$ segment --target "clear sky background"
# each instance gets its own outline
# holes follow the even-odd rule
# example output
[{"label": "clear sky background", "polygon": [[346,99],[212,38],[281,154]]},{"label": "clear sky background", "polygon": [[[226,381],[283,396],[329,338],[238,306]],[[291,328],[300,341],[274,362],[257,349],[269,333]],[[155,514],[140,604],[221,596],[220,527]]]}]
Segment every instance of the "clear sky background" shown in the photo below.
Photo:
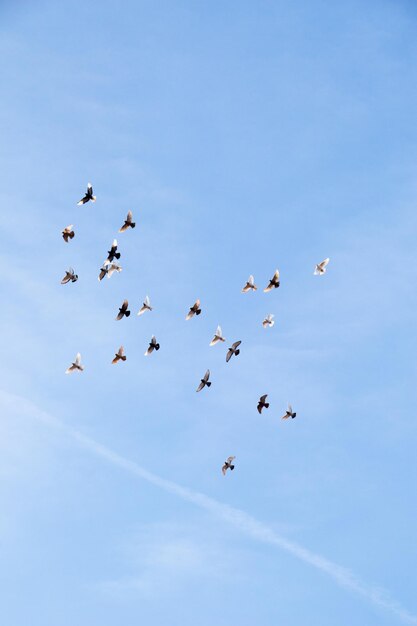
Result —
[{"label": "clear sky background", "polygon": [[[343,626],[417,623],[416,385],[417,177],[417,10],[415,2],[402,0],[271,1],[7,2],[0,3],[1,96],[0,101],[1,240],[0,543],[0,622],[6,626],[227,625]],[[129,208],[135,213],[136,229],[118,236],[123,273],[98,283],[99,268]],[[217,323],[229,342],[242,339],[241,354],[225,364],[226,346],[208,347]],[[81,376],[63,374],[78,350],[86,367]],[[277,266],[281,271],[281,288],[267,295],[261,292]],[[117,323],[113,319],[123,299],[128,297],[133,315]],[[183,318],[196,298],[201,298],[203,315],[186,323]],[[196,395],[195,390],[207,367],[212,371],[213,386]],[[98,202],[76,207],[89,180]],[[332,259],[325,277],[313,277],[314,264],[328,256]],[[147,359],[142,355],[152,334],[160,341],[161,350]],[[228,455],[236,454],[236,470],[223,478],[220,467]],[[77,284],[59,285],[69,264],[80,274]],[[123,342],[128,362],[111,366],[112,354]],[[75,225],[76,238],[66,245],[59,234],[68,223]],[[259,286],[258,293],[239,293],[251,272]],[[270,409],[259,416],[255,404],[261,394],[269,393]],[[155,310],[139,318],[135,315],[147,293]],[[279,418],[291,400],[298,417],[286,423]],[[265,331],[260,322],[270,312],[275,314],[276,326]],[[141,478],[139,466],[157,475]]]}]

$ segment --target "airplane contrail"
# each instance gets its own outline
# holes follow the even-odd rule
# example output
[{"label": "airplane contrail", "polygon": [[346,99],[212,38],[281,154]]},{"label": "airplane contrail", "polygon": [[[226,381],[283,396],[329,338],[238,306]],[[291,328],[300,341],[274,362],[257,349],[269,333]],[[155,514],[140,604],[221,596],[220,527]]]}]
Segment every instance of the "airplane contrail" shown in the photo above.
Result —
[{"label": "airplane contrail", "polygon": [[11,405],[15,411],[18,406],[27,414],[49,426],[57,429],[75,441],[82,447],[111,464],[157,487],[209,512],[218,518],[230,524],[240,531],[256,540],[279,548],[326,574],[342,587],[355,593],[381,609],[391,612],[404,623],[417,625],[417,617],[405,609],[380,589],[366,584],[349,570],[326,558],[286,538],[242,510],[228,505],[197,491],[184,487],[177,483],[163,478],[143,468],[136,462],[126,458],[77,430],[70,427],[57,418],[43,411],[24,398],[0,390],[0,396],[5,404]]}]

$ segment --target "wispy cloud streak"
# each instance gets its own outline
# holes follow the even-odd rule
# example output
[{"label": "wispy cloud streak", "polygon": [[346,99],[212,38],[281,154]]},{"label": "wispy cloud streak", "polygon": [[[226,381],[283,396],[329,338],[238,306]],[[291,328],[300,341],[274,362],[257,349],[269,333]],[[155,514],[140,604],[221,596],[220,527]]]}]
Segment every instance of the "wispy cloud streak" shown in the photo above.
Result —
[{"label": "wispy cloud streak", "polygon": [[49,426],[60,431],[85,449],[110,464],[198,507],[226,522],[253,539],[279,548],[326,574],[342,587],[355,593],[374,605],[392,613],[406,624],[417,624],[417,617],[390,598],[387,592],[363,582],[349,570],[324,557],[305,548],[299,544],[288,540],[266,525],[242,510],[228,505],[197,491],[182,486],[173,481],[167,480],[145,469],[135,462],[124,457],[77,430],[69,427],[55,417],[43,411],[24,398],[0,390],[0,400],[4,406],[12,406],[16,410],[40,421]]}]

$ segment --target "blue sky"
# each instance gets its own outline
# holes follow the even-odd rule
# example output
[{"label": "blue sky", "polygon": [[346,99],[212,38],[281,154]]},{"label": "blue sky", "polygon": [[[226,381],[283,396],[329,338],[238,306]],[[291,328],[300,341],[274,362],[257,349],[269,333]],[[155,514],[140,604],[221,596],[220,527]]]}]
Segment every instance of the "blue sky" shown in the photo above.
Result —
[{"label": "blue sky", "polygon": [[[2,173],[0,227],[2,232],[0,438],[0,621],[8,626],[80,626],[124,624],[224,626],[231,623],[339,626],[417,623],[416,582],[416,347],[417,63],[417,11],[412,1],[297,1],[291,2],[74,2],[0,3],[0,47],[2,60],[0,165]],[[97,271],[129,208],[134,212],[137,229],[118,236],[123,272],[99,284]],[[240,294],[250,272],[263,288],[277,266],[281,271],[281,288],[271,293]],[[226,365],[224,346],[207,346],[218,323],[229,343],[241,338],[241,354]],[[69,377],[63,373],[78,350],[82,353],[85,372]],[[75,206],[90,179],[98,199],[95,205]],[[202,300],[203,315],[186,323],[183,318],[197,297]],[[76,284],[59,285],[67,265],[73,265],[80,277]],[[236,470],[223,479],[220,467],[227,455],[236,454]],[[197,396],[194,388],[208,367],[214,384]],[[133,315],[116,323],[114,318],[123,299],[128,297]],[[152,333],[160,340],[161,350],[146,360],[143,354]],[[332,259],[325,277],[313,277],[314,264],[328,256]],[[120,344],[126,346],[127,362],[112,367],[111,358]],[[148,293],[155,310],[139,319],[135,314]],[[271,407],[259,417],[255,404],[261,394],[268,393]],[[60,236],[63,226],[75,224],[76,238],[67,245]],[[279,420],[289,400],[297,412],[295,421]],[[275,313],[275,327],[264,331],[260,322],[267,313]]]}]

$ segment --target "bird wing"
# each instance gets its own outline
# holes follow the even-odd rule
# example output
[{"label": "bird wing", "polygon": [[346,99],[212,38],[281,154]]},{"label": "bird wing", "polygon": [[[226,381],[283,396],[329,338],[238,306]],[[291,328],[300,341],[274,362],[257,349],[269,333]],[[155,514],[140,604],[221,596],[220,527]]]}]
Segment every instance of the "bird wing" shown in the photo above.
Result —
[{"label": "bird wing", "polygon": [[77,353],[75,359],[75,364],[79,366],[81,363],[81,354],[79,353]]},{"label": "bird wing", "polygon": [[200,382],[200,383],[196,391],[196,392],[200,392],[203,388],[204,387],[204,383],[202,382]]},{"label": "bird wing", "polygon": [[186,321],[190,320],[194,315],[195,313],[196,312],[191,309],[190,310],[186,316]]},{"label": "bird wing", "polygon": [[229,456],[227,459],[226,463],[228,464],[232,463],[232,461],[237,457],[233,456]]},{"label": "bird wing", "polygon": [[127,214],[127,216],[126,221],[130,224],[132,222],[133,216],[132,211],[129,210]]},{"label": "bird wing", "polygon": [[119,349],[117,354],[121,357],[125,355],[125,353],[123,345],[119,347]]},{"label": "bird wing", "polygon": [[65,373],[67,374],[71,374],[76,369],[72,363],[66,370]]},{"label": "bird wing", "polygon": [[153,336],[151,338],[151,343],[152,345],[156,345],[157,341],[156,342],[156,338],[157,337]]},{"label": "bird wing", "polygon": [[123,311],[126,311],[128,307],[128,300],[124,300],[122,304],[122,307],[121,307]]},{"label": "bird wing", "polygon": [[276,270],[273,277],[274,281],[278,281],[280,277],[280,273],[278,269],[276,269]]},{"label": "bird wing", "polygon": [[113,263],[112,263],[109,268],[107,273],[107,277],[110,278],[113,274],[114,272],[118,272],[122,271],[122,267],[120,265]]},{"label": "bird wing", "polygon": [[226,358],[226,362],[229,362],[230,359],[233,354],[233,349],[230,348],[227,353]]},{"label": "bird wing", "polygon": [[248,280],[248,284],[253,287],[254,285],[254,276],[252,275],[250,275]]},{"label": "bird wing", "polygon": [[213,346],[219,342],[220,341],[219,337],[218,337],[215,335],[209,345],[212,346]]},{"label": "bird wing", "polygon": [[149,345],[145,353],[145,356],[147,356],[153,352],[154,348],[154,346],[153,345]]},{"label": "bird wing", "polygon": [[241,343],[240,339],[239,341],[237,341],[232,344],[232,348],[235,349],[241,344]]},{"label": "bird wing", "polygon": [[139,311],[137,315],[139,316],[143,314],[147,309],[147,308],[144,304]]},{"label": "bird wing", "polygon": [[290,413],[294,412],[292,411],[292,407],[291,404],[288,404],[288,409],[289,413]]},{"label": "bird wing", "polygon": [[65,284],[69,282],[71,278],[71,276],[67,271],[64,277],[61,281],[61,284]]},{"label": "bird wing", "polygon": [[209,379],[210,375],[210,370],[208,369],[205,374],[203,378],[206,383]]},{"label": "bird wing", "polygon": [[222,329],[221,329],[220,325],[218,325],[216,331],[215,336],[220,337],[218,338],[222,338],[223,337],[222,333]]},{"label": "bird wing", "polygon": [[322,261],[319,265],[323,270],[328,264],[330,260],[330,258],[326,258],[326,259]]},{"label": "bird wing", "polygon": [[117,241],[118,240],[114,239],[112,245],[112,249],[116,250],[117,248]]},{"label": "bird wing", "polygon": [[223,475],[226,475],[227,468],[227,464],[225,463],[222,467],[222,471]]},{"label": "bird wing", "polygon": [[273,320],[274,316],[274,314],[268,314],[267,317],[268,321],[272,322],[271,321]]},{"label": "bird wing", "polygon": [[148,307],[150,307],[150,300],[147,294],[144,301],[144,304]]},{"label": "bird wing", "polygon": [[200,307],[200,299],[197,299],[192,308],[196,310]]},{"label": "bird wing", "polygon": [[272,290],[273,286],[273,284],[271,280],[268,285],[264,290],[265,293],[270,292]]},{"label": "bird wing", "polygon": [[265,403],[265,399],[266,400],[268,394],[266,394],[260,397],[260,401],[261,403]]}]

